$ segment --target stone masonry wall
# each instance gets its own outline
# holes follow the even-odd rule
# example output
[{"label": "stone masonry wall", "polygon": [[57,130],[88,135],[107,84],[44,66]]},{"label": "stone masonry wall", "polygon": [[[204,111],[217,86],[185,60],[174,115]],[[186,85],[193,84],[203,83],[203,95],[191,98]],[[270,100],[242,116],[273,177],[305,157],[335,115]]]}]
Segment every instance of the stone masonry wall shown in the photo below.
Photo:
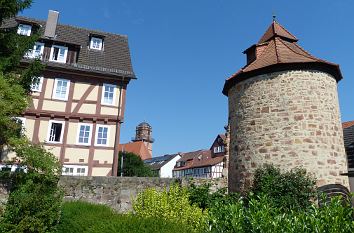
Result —
[{"label": "stone masonry wall", "polygon": [[120,212],[126,212],[132,210],[132,199],[136,198],[137,194],[148,188],[156,188],[159,190],[167,189],[173,184],[178,183],[184,186],[189,186],[191,182],[194,182],[197,186],[210,181],[212,185],[211,190],[214,190],[227,187],[227,183],[225,179],[216,179],[212,180],[208,179],[182,179],[182,180],[171,178],[160,178],[138,177],[78,177],[62,176],[60,180],[59,184],[64,190],[64,198],[66,201],[75,200],[81,200],[100,204],[104,204],[109,206]]},{"label": "stone masonry wall", "polygon": [[234,85],[229,91],[229,120],[231,133],[229,175],[229,191],[241,191],[248,188],[252,181],[252,175],[256,169],[266,163],[273,164],[283,169],[289,169],[297,167],[302,167],[316,176],[318,186],[329,184],[341,184],[348,187],[348,178],[339,174],[347,172],[347,164],[343,142],[343,134],[341,128],[339,107],[336,80],[330,75],[323,72],[311,70],[297,70],[272,73],[256,76]]},{"label": "stone masonry wall", "polygon": [[132,199],[136,197],[139,192],[141,192],[147,188],[153,187],[162,190],[166,187],[167,188],[178,181],[177,179],[161,178],[131,177],[80,177],[62,176],[60,180],[59,184],[64,190],[64,200],[68,201],[75,200],[80,200],[94,203],[107,205],[120,212],[126,212],[132,209]]},{"label": "stone masonry wall", "polygon": [[[80,200],[93,203],[106,205],[120,212],[127,212],[132,210],[132,200],[141,192],[147,188],[156,188],[159,190],[167,189],[173,184],[177,183],[185,187],[189,186],[192,182],[198,186],[205,183],[211,183],[211,192],[221,188],[227,188],[227,181],[225,178],[211,179],[203,179],[199,178],[191,179],[160,178],[140,177],[89,177],[67,176],[63,176],[60,178],[59,185],[64,189],[64,200],[67,201]],[[8,191],[8,183],[2,179],[0,182],[0,213],[7,200],[9,194]]]}]

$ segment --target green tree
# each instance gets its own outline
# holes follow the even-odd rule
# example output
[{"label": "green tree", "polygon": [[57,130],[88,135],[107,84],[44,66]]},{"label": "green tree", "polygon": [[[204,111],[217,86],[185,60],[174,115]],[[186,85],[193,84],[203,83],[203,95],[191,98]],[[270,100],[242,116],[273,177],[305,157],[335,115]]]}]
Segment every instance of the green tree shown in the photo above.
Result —
[{"label": "green tree", "polygon": [[[123,176],[134,177],[132,176],[143,177],[149,177],[156,176],[156,174],[146,165],[144,163],[139,156],[133,153],[121,152],[119,154],[119,162],[121,162],[122,161],[122,157],[123,155]],[[119,166],[118,171],[118,176],[120,176],[122,170],[121,166]]]},{"label": "green tree", "polygon": [[10,185],[9,189],[10,193],[6,207],[0,223],[0,232],[51,232],[57,224],[60,216],[60,208],[62,200],[62,193],[57,184],[61,173],[61,165],[53,155],[45,150],[42,146],[29,143],[26,139],[20,139],[12,144],[17,145],[13,148],[20,159],[20,166],[24,168],[26,172],[21,171],[12,174],[8,172],[1,174],[6,178],[10,179]]},{"label": "green tree", "polygon": [[[17,28],[1,27],[0,30],[0,106],[1,109],[0,114],[0,150],[11,142],[12,139],[21,137],[20,133],[21,126],[15,121],[13,117],[18,116],[25,111],[28,104],[31,83],[38,81],[34,78],[39,75],[43,68],[43,66],[38,59],[28,64],[26,68],[20,67],[20,62],[23,56],[29,49],[33,47],[34,43],[39,37],[40,30],[33,30],[33,36],[22,36],[17,34]],[[30,0],[0,0],[0,25],[4,25],[4,20],[15,16],[19,12],[29,7],[32,1]]]},{"label": "green tree", "polygon": [[[30,99],[30,87],[32,83],[37,81],[35,77],[39,75],[43,68],[39,60],[35,60],[25,65],[20,63],[23,56],[29,49],[33,48],[34,42],[39,38],[40,30],[33,30],[34,34],[31,36],[21,36],[17,34],[17,28],[0,27],[0,34],[0,123],[0,153],[6,148],[15,152],[20,161],[19,165],[27,172],[19,172],[12,174],[4,171],[1,175],[3,179],[9,180],[9,187],[10,194],[6,206],[5,211],[0,221],[0,232],[49,232],[53,231],[59,219],[60,207],[62,198],[61,193],[57,185],[61,172],[61,166],[57,159],[40,145],[33,145],[21,132],[21,125],[14,117],[21,115],[27,107]],[[4,25],[5,20],[16,15],[21,11],[31,6],[32,0],[0,0],[0,25]]]}]

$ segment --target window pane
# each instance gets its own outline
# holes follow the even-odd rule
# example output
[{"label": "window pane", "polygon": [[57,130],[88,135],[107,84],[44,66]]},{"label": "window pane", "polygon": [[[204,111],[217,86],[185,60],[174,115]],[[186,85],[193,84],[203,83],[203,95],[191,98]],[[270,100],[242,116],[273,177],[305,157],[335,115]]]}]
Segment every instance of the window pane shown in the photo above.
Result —
[{"label": "window pane", "polygon": [[58,79],[60,80],[56,80],[57,84],[55,92],[55,97],[61,99],[66,99],[66,97],[68,86],[68,80],[62,80]]},{"label": "window pane", "polygon": [[53,60],[58,60],[58,58],[59,48],[55,47],[54,46],[53,55]]},{"label": "window pane", "polygon": [[50,132],[49,141],[54,142],[60,142],[61,135],[62,129],[62,123],[52,123]]},{"label": "window pane", "polygon": [[19,24],[17,32],[18,34],[23,35],[30,36],[31,32],[31,25],[29,25]]},{"label": "window pane", "polygon": [[97,144],[101,145],[105,145],[107,144],[108,132],[108,127],[99,127],[98,129],[97,140]]},{"label": "window pane", "polygon": [[104,95],[103,102],[104,103],[109,104],[113,104],[114,92],[114,86],[106,84],[104,84],[104,90],[103,97]]},{"label": "window pane", "polygon": [[78,142],[81,143],[85,143],[85,144],[89,143],[90,131],[91,127],[88,125],[81,125],[80,127],[79,138]]}]

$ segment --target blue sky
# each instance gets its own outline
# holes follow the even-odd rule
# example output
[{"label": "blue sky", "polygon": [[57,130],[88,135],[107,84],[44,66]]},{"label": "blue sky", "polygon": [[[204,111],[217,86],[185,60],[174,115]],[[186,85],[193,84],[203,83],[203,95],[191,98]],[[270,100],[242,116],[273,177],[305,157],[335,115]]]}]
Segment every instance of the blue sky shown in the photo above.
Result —
[{"label": "blue sky", "polygon": [[104,0],[98,1],[76,0],[38,0],[33,3],[32,8],[23,12],[25,16],[46,19],[49,8],[60,11],[60,23],[73,25],[115,33],[128,35],[134,70],[138,78],[129,84],[127,94],[126,116],[121,133],[121,142],[128,142],[135,133],[135,126],[144,120],[152,124],[155,141],[153,148],[154,156],[170,153],[183,152],[209,147],[218,133],[223,133],[227,120],[227,99],[221,92],[225,79],[245,64],[246,59],[242,52],[260,38],[271,22],[273,13],[277,14],[277,21],[286,28],[299,39],[299,44],[315,56],[340,64],[344,78],[339,84],[339,99],[343,121],[354,120],[354,36],[353,23],[354,1],[350,0],[335,1],[331,0],[314,1],[302,0],[294,1],[276,0],[270,1],[200,0]]}]

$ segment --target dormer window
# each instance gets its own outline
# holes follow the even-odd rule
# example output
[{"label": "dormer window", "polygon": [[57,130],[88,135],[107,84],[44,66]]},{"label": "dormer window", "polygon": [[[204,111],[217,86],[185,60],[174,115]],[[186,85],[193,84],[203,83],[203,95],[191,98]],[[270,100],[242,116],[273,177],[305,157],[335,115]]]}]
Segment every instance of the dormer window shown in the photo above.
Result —
[{"label": "dormer window", "polygon": [[218,147],[214,147],[214,153],[220,153],[225,152],[225,147],[223,146],[216,146]]},{"label": "dormer window", "polygon": [[36,42],[32,50],[31,48],[26,54],[25,57],[30,58],[35,58],[42,59],[42,57],[44,49],[44,43]]},{"label": "dormer window", "polygon": [[90,49],[102,50],[103,46],[103,39],[101,38],[95,37],[91,37],[90,45]]},{"label": "dormer window", "polygon": [[61,46],[55,45],[53,45],[51,49],[50,57],[50,61],[53,61],[62,63],[66,63],[67,54],[68,50],[68,47]]},{"label": "dormer window", "polygon": [[21,24],[19,24],[17,32],[20,35],[30,36],[31,35],[31,31],[32,27],[31,25]]}]

